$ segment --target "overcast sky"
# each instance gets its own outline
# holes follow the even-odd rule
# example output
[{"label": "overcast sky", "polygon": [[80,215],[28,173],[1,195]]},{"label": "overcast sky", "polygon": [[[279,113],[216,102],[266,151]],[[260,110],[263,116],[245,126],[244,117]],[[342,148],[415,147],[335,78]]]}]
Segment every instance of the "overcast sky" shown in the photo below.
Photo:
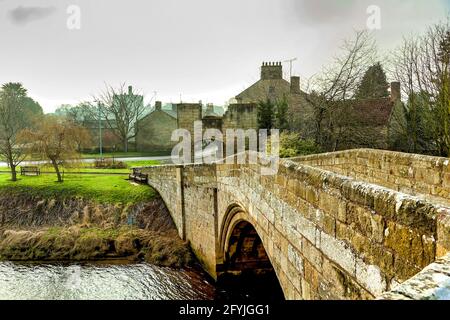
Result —
[{"label": "overcast sky", "polygon": [[[147,103],[156,91],[158,100],[178,102],[181,96],[183,101],[190,102],[201,101],[222,104],[259,78],[259,68],[262,61],[282,61],[294,57],[298,58],[293,67],[295,73],[305,78],[317,73],[332,58],[343,39],[351,36],[354,29],[365,28],[368,15],[365,11],[369,5],[378,5],[381,10],[381,29],[374,33],[382,52],[393,48],[401,41],[402,36],[425,30],[427,25],[443,20],[449,15],[450,0],[221,0],[45,0],[0,0],[0,83],[12,81],[22,82],[31,96],[41,103],[47,113],[63,103],[75,103],[87,99],[104,89],[105,83],[117,85],[125,82],[143,90]],[[81,30],[67,29],[67,7],[77,5],[81,11]],[[288,63],[283,69],[288,78]]]}]

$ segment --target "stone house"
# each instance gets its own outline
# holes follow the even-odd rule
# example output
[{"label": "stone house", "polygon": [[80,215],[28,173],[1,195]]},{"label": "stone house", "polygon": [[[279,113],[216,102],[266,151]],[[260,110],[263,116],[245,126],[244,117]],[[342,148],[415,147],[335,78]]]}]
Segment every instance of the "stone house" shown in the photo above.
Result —
[{"label": "stone house", "polygon": [[[261,75],[259,80],[236,96],[234,100],[241,104],[253,104],[257,106],[259,103],[268,99],[274,103],[286,100],[288,104],[288,120],[290,128],[301,133],[303,137],[308,138],[313,137],[315,123],[313,106],[308,101],[308,94],[300,89],[300,77],[292,75],[290,82],[283,79],[282,62],[264,62],[261,67]],[[344,113],[346,119],[339,119],[343,128],[352,130],[346,130],[339,148],[344,149],[362,147],[378,148],[382,149],[387,148],[388,134],[388,128],[390,124],[392,111],[396,102],[400,100],[400,82],[392,82],[390,97],[374,99],[369,99],[346,101],[348,112]],[[251,116],[257,119],[257,107]]]},{"label": "stone house", "polygon": [[176,143],[172,142],[171,139],[172,132],[177,128],[177,118],[176,105],[164,106],[163,109],[161,101],[156,101],[154,110],[148,114],[139,121],[137,126],[136,145],[136,150],[140,152],[151,151],[163,152],[171,150]]},{"label": "stone house", "polygon": [[300,87],[300,77],[291,75],[290,82],[283,78],[282,62],[263,62],[260,71],[260,79],[255,83],[234,97],[234,100],[238,103],[249,103],[258,104],[262,101],[270,100],[274,104],[279,103],[285,100],[289,106],[289,127],[298,129],[306,125],[307,119],[311,116],[312,111],[306,99],[307,95]]},{"label": "stone house", "polygon": [[[141,151],[170,151],[177,142],[171,142],[171,133],[178,128],[184,128],[190,130],[193,137],[193,125],[195,121],[202,121],[204,131],[210,128],[219,129],[223,134],[228,129],[258,129],[258,106],[260,102],[268,99],[274,103],[286,100],[288,104],[288,121],[291,129],[301,132],[305,138],[312,137],[311,132],[314,125],[314,109],[308,101],[308,94],[300,89],[300,77],[292,76],[289,82],[283,78],[282,66],[281,62],[264,62],[261,67],[260,79],[255,83],[234,97],[224,114],[220,107],[209,105],[205,107],[200,103],[181,103],[174,105],[162,107],[161,102],[157,102],[153,111],[139,121],[136,139],[136,150]],[[391,97],[378,99],[348,101],[350,106],[347,122],[353,128],[346,142],[342,144],[343,148],[365,147],[380,148],[385,148],[388,134],[388,125],[394,104],[400,97],[400,83],[391,83]],[[359,136],[363,137],[369,132],[373,132],[376,139],[372,138],[358,141],[351,139]]]},{"label": "stone house", "polygon": [[136,150],[140,152],[147,152],[152,151],[169,153],[177,142],[170,141],[172,133],[175,129],[184,127],[184,121],[190,121],[190,116],[181,110],[181,123],[179,123],[179,116],[178,112],[179,106],[190,106],[198,113],[202,115],[194,119],[199,120],[205,119],[204,121],[207,127],[217,127],[223,114],[223,108],[219,106],[215,106],[211,104],[206,105],[206,109],[201,103],[191,104],[167,104],[163,106],[161,101],[155,101],[155,108],[138,122],[136,140]]}]

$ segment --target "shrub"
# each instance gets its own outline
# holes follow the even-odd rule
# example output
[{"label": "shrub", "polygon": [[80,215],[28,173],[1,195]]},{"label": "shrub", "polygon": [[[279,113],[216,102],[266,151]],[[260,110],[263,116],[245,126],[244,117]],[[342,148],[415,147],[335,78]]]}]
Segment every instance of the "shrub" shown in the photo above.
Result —
[{"label": "shrub", "polygon": [[112,159],[96,159],[94,164],[95,168],[102,169],[125,169],[127,168],[127,164],[125,162],[121,161],[115,161]]},{"label": "shrub", "polygon": [[305,139],[307,140],[301,138],[300,134],[296,133],[290,133],[284,132],[280,134],[280,158],[286,158],[304,155],[319,153],[321,152],[321,148],[311,139]]}]

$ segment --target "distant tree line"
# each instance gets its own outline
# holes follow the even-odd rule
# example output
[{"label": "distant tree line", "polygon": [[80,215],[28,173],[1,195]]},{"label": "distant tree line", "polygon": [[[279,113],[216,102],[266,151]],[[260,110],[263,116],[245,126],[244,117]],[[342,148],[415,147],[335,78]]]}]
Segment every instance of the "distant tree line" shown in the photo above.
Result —
[{"label": "distant tree line", "polygon": [[[394,105],[387,127],[387,139],[383,137],[386,147],[392,150],[444,156],[449,156],[450,148],[450,78],[449,74],[450,28],[448,23],[438,23],[428,29],[425,34],[405,39],[400,47],[388,55],[383,66],[377,54],[376,43],[367,31],[356,32],[354,38],[343,43],[341,53],[320,74],[309,80],[309,93],[305,97],[308,107],[303,115],[290,114],[286,101],[260,101],[258,111],[258,123],[260,128],[279,128],[282,132],[282,149],[289,149],[289,155],[320,151],[332,151],[363,146],[372,147],[379,144],[381,135],[378,127],[369,125],[374,119],[366,118],[367,126],[361,125],[360,113],[354,112],[358,105],[358,101],[385,98],[389,97],[389,86],[385,69],[392,78],[401,83],[404,101],[398,100]],[[299,141],[297,147],[292,147],[295,140]],[[302,119],[294,123],[290,119]]]},{"label": "distant tree line", "polygon": [[56,110],[56,114],[66,118],[90,130],[91,134],[97,139],[91,147],[98,146],[99,135],[99,127],[101,126],[103,130],[102,135],[103,146],[110,150],[119,149],[125,152],[129,151],[130,140],[136,137],[138,129],[137,123],[146,115],[145,111],[149,111],[149,106],[144,105],[143,96],[138,92],[131,92],[131,87],[121,85],[117,87],[107,86],[105,90],[97,96],[93,97],[92,102],[84,102],[75,106],[63,105]]},{"label": "distant tree line", "polygon": [[17,178],[16,168],[26,159],[41,160],[48,160],[54,168],[59,182],[63,182],[59,167],[63,164],[75,161],[81,147],[90,140],[87,131],[72,121],[51,115],[44,115],[42,107],[31,98],[27,96],[27,90],[19,83],[5,83],[0,90],[0,158],[8,163],[11,173],[11,180],[16,182]]}]

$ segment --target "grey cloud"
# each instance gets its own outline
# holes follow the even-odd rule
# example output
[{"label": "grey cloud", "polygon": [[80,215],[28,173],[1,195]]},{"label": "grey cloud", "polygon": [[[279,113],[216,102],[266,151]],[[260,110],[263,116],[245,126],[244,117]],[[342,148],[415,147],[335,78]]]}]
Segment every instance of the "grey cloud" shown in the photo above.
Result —
[{"label": "grey cloud", "polygon": [[291,4],[294,10],[293,11],[303,22],[320,24],[325,23],[329,23],[335,21],[344,21],[350,17],[356,6],[360,6],[362,2],[366,2],[368,1],[345,0],[338,1],[320,0],[316,0],[312,1],[308,0],[292,0]]},{"label": "grey cloud", "polygon": [[19,6],[9,12],[9,17],[14,23],[22,25],[33,21],[42,19],[48,17],[56,11],[56,7],[29,7]]}]

